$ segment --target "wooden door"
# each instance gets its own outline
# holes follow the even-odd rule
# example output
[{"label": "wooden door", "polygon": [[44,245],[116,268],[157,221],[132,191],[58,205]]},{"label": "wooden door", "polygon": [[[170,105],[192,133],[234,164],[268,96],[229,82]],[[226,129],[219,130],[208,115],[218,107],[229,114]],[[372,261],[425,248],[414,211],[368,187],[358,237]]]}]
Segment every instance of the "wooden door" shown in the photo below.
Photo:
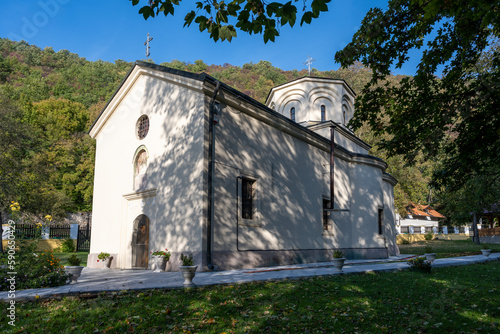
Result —
[{"label": "wooden door", "polygon": [[149,240],[149,221],[148,217],[144,215],[140,215],[135,219],[134,224],[134,228],[132,246],[132,255],[133,267],[138,268],[148,268]]}]

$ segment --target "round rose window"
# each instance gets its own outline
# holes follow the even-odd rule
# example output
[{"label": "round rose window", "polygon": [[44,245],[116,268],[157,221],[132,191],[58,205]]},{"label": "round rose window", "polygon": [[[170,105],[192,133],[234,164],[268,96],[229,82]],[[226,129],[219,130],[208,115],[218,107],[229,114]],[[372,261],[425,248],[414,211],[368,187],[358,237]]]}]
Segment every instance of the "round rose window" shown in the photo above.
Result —
[{"label": "round rose window", "polygon": [[149,119],[147,115],[142,115],[137,122],[136,132],[139,139],[144,139],[148,133],[149,129]]}]

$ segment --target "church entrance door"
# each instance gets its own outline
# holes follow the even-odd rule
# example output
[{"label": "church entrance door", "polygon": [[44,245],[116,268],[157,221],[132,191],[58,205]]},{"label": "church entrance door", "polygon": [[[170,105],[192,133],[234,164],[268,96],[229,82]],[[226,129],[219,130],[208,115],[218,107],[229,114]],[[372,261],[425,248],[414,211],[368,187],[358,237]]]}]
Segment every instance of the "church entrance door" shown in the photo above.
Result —
[{"label": "church entrance door", "polygon": [[148,268],[149,240],[149,218],[145,215],[139,215],[134,221],[133,237],[132,242],[132,266],[135,268]]}]

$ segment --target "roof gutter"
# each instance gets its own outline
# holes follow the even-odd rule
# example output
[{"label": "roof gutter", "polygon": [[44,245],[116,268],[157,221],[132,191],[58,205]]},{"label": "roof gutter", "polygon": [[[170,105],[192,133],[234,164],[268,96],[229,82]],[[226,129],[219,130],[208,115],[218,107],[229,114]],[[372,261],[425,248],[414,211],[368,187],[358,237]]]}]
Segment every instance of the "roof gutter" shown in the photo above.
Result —
[{"label": "roof gutter", "polygon": [[220,81],[216,80],[216,84],[209,106],[209,118],[210,122],[209,127],[210,139],[209,152],[210,150],[209,165],[209,175],[208,179],[209,197],[209,209],[207,223],[207,266],[210,271],[216,269],[212,262],[212,251],[213,249],[212,244],[213,232],[214,210],[214,190],[215,168],[215,150],[216,126],[218,123],[218,111],[215,105],[215,100],[221,85]]}]

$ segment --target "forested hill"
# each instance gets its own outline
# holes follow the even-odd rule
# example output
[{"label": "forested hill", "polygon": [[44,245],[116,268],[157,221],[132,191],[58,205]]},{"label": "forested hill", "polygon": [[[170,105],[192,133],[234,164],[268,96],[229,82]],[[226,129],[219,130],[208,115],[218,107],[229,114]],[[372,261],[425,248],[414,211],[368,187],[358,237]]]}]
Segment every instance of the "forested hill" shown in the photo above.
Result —
[{"label": "forested hill", "polygon": [[[0,206],[5,208],[11,200],[18,200],[24,210],[37,213],[62,214],[66,211],[91,210],[95,144],[86,133],[95,118],[124,78],[132,63],[117,59],[114,63],[99,61],[90,61],[66,50],[55,51],[49,47],[43,49],[25,42],[14,42],[7,39],[0,39],[0,116],[2,120],[2,128],[9,129],[0,133]],[[191,64],[175,60],[170,62],[160,62],[161,65],[193,72],[205,72],[259,101],[264,102],[271,88],[308,74],[306,70],[283,71],[266,61],[245,64],[241,67],[229,65],[207,65],[200,59]],[[349,68],[322,72],[313,69],[312,76],[344,79],[356,92],[360,92],[362,87],[370,79],[370,71],[361,65]],[[370,134],[361,131],[359,135],[372,144],[376,144]],[[394,77],[396,83],[400,78]]]}]

